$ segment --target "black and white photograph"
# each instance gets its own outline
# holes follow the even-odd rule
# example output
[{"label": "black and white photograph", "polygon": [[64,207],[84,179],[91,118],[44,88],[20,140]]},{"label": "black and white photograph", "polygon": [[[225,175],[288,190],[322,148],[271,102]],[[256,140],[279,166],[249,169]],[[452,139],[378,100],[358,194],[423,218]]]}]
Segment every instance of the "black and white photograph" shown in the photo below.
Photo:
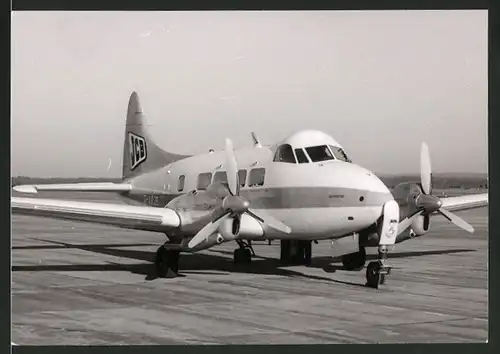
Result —
[{"label": "black and white photograph", "polygon": [[317,11],[14,11],[11,15],[11,333],[12,344],[23,346],[333,344],[420,343],[487,343],[488,335],[488,10]]}]

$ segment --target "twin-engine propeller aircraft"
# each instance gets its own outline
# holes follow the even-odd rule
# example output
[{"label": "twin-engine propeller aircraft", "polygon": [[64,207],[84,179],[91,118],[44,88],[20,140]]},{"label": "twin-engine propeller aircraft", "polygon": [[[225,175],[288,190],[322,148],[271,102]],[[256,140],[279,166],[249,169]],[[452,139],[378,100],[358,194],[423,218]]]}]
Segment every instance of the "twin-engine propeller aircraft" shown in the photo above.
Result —
[{"label": "twin-engine propeller aircraft", "polygon": [[225,151],[214,151],[192,156],[185,156],[166,152],[159,148],[149,136],[137,94],[133,92],[128,106],[123,157],[123,178],[121,183],[95,183],[32,185],[20,185],[13,188],[18,192],[33,193],[40,191],[80,191],[117,193],[130,203],[123,205],[48,199],[12,197],[12,212],[17,213],[114,225],[118,227],[166,233],[168,240],[157,251],[155,269],[160,277],[178,273],[179,252],[197,252],[225,242],[236,241],[239,246],[234,252],[234,262],[247,264],[251,259],[253,250],[249,241],[279,239],[281,243],[282,259],[310,252],[311,241],[327,239],[333,240],[358,234],[359,252],[343,255],[344,266],[348,269],[363,268],[366,261],[365,247],[378,247],[378,260],[368,264],[366,275],[367,285],[378,288],[391,269],[386,260],[389,246],[429,232],[431,214],[439,214],[463,229],[473,233],[471,225],[449,211],[488,205],[487,193],[441,199],[432,195],[431,169],[427,146],[423,143],[421,155],[421,182],[399,184],[392,193],[376,175],[351,161],[340,144],[328,135],[320,131],[306,130],[295,133],[278,144],[264,147],[253,133],[253,146],[234,151],[230,139],[226,140]]}]

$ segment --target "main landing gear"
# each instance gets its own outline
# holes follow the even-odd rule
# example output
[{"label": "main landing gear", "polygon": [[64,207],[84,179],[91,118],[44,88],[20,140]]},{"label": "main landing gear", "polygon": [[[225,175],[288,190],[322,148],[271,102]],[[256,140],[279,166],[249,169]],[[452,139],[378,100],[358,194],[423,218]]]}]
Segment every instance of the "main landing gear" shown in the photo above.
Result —
[{"label": "main landing gear", "polygon": [[179,267],[179,256],[180,252],[176,250],[170,250],[168,249],[163,245],[158,248],[156,253],[155,262],[155,268],[157,277],[167,278],[176,277],[178,273]]},{"label": "main landing gear", "polygon": [[387,263],[387,255],[388,245],[379,245],[378,256],[378,261],[374,261],[369,263],[367,268],[366,273],[367,286],[378,289],[378,285],[384,284],[386,275],[390,274],[391,267]]},{"label": "main landing gear", "polygon": [[343,265],[346,270],[360,270],[364,267],[366,260],[366,252],[365,248],[360,246],[359,251],[354,253],[348,254],[342,256],[342,261]]},{"label": "main landing gear", "polygon": [[281,240],[280,262],[284,264],[303,265],[310,266],[312,259],[312,242],[308,240]]},{"label": "main landing gear", "polygon": [[248,264],[251,262],[252,256],[255,256],[255,253],[251,244],[251,241],[246,242],[242,240],[238,240],[237,242],[239,246],[240,247],[236,249],[235,248],[233,258],[234,256],[234,263],[237,264]]}]

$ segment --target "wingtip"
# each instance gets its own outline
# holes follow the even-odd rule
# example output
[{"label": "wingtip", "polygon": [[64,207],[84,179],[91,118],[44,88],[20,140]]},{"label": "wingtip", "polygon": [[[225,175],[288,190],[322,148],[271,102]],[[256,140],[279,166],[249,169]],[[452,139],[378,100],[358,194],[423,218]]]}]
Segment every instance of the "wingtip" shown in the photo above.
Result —
[{"label": "wingtip", "polygon": [[31,185],[17,185],[19,186],[14,186],[13,189],[18,192],[23,193],[35,194],[38,192],[35,186]]}]

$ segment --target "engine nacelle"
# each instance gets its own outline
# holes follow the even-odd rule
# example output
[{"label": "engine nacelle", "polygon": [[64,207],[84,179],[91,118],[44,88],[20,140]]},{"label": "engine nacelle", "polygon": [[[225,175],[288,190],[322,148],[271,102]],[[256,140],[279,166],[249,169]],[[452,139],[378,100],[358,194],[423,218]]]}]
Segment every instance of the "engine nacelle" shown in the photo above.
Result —
[{"label": "engine nacelle", "polygon": [[233,234],[233,226],[234,218],[229,218],[225,219],[219,226],[219,233],[225,241],[229,241],[237,239],[245,239],[249,240],[261,238],[264,234],[264,231],[260,223],[256,219],[244,213],[241,217],[241,221],[239,230],[237,234]]},{"label": "engine nacelle", "polygon": [[430,217],[429,215],[425,215],[423,216],[419,216],[414,219],[411,225],[411,230],[412,230],[414,234],[413,236],[421,236],[425,234],[429,231],[430,225]]}]

